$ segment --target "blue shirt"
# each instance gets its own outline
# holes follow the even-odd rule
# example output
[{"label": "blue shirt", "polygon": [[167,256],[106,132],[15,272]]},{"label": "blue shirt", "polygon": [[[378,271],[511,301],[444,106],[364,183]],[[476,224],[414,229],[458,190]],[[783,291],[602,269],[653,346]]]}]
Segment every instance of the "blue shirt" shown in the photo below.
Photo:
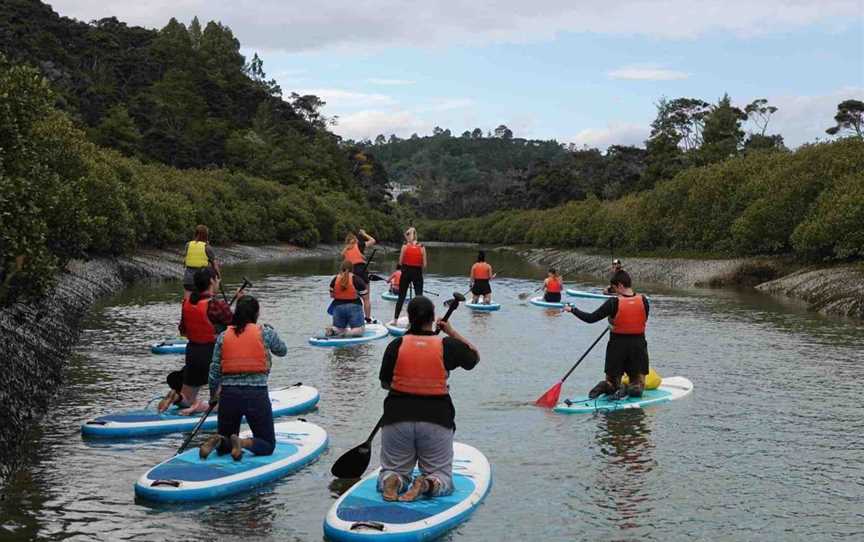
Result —
[{"label": "blue shirt", "polygon": [[224,332],[219,334],[216,340],[211,364],[209,370],[209,385],[211,397],[214,397],[220,385],[227,386],[253,386],[264,387],[268,386],[269,371],[272,364],[271,353],[280,357],[287,355],[287,347],[272,327],[266,324],[262,326],[262,337],[265,347],[268,369],[267,373],[255,373],[222,375],[221,360],[221,350],[224,336]]}]

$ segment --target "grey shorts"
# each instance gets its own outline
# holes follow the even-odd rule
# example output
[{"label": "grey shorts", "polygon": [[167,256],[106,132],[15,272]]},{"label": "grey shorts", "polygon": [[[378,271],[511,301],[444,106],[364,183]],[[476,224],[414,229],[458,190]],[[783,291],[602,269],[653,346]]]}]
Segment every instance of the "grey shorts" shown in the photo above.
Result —
[{"label": "grey shorts", "polygon": [[425,422],[410,422],[406,421],[382,426],[381,469],[378,480],[378,490],[382,490],[383,480],[394,475],[399,477],[401,485],[400,492],[408,488],[413,480],[415,465],[419,468],[421,474],[438,482],[436,491],[433,496],[450,495],[453,491],[452,471],[453,455],[453,430],[433,423]]}]

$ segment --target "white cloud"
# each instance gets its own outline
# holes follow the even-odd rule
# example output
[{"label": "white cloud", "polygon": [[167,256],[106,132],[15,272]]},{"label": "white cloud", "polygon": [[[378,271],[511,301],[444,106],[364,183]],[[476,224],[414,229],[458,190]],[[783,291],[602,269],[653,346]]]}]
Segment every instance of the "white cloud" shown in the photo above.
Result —
[{"label": "white cloud", "polygon": [[408,137],[415,132],[422,135],[431,132],[433,125],[408,111],[363,110],[340,117],[337,125],[333,127],[333,131],[342,137],[358,140],[366,138],[372,139],[379,134],[395,134],[403,138]]},{"label": "white cloud", "polygon": [[627,145],[642,146],[650,131],[648,124],[639,124],[631,123],[613,122],[608,124],[605,128],[586,128],[577,133],[571,140],[575,144],[580,147],[584,145],[591,148],[597,148],[604,151],[611,145]]},{"label": "white cloud", "polygon": [[791,96],[793,95],[767,97],[770,104],[779,108],[772,118],[768,127],[768,133],[778,133],[782,135],[787,146],[796,147],[804,143],[831,139],[824,131],[835,124],[834,117],[837,111],[837,104],[846,99],[855,99],[864,100],[864,87],[842,87],[831,93],[825,95],[809,96]]},{"label": "white cloud", "polygon": [[440,112],[466,108],[473,106],[475,101],[469,98],[450,98],[448,99],[444,99],[428,107],[419,109],[419,111],[423,111]]},{"label": "white cloud", "polygon": [[383,94],[357,92],[348,90],[331,88],[309,88],[307,89],[299,89],[293,92],[302,95],[314,95],[324,100],[329,108],[334,108],[338,109],[345,108],[365,108],[377,106],[393,105],[397,102],[391,97]]},{"label": "white cloud", "polygon": [[196,15],[203,20],[219,20],[231,27],[246,47],[292,51],[349,48],[353,52],[393,45],[434,47],[498,42],[519,43],[548,40],[563,32],[577,32],[618,35],[642,35],[670,39],[691,39],[709,32],[733,33],[742,36],[778,33],[819,23],[842,27],[861,20],[861,0],[721,0],[695,2],[691,0],[648,1],[644,0],[580,0],[550,0],[532,3],[521,0],[500,0],[494,3],[471,0],[429,0],[419,3],[396,0],[331,0],[316,4],[313,9],[300,9],[281,0],[82,0],[52,0],[52,6],[62,14],[84,20],[113,16],[132,24],[162,28],[170,15],[186,22]]},{"label": "white cloud", "polygon": [[667,69],[651,65],[633,65],[620,68],[607,72],[607,76],[612,79],[631,80],[663,81],[688,79],[689,73]]},{"label": "white cloud", "polygon": [[377,85],[390,86],[397,86],[412,85],[416,83],[416,81],[410,80],[398,79],[376,78],[371,78],[366,80],[369,83]]}]

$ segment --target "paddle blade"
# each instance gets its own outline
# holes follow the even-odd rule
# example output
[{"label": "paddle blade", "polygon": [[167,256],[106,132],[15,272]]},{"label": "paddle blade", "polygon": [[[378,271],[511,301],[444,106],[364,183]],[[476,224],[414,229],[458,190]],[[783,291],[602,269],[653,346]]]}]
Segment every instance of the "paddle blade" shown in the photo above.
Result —
[{"label": "paddle blade", "polygon": [[544,393],[535,403],[537,406],[550,409],[556,406],[559,400],[563,383],[562,381],[559,381]]},{"label": "paddle blade", "polygon": [[369,465],[371,456],[371,446],[364,443],[344,453],[331,467],[331,474],[336,477],[346,479],[360,478],[367,469]]},{"label": "paddle blade", "polygon": [[330,305],[329,305],[327,310],[327,314],[332,316],[334,312],[335,302],[336,301],[331,301]]}]

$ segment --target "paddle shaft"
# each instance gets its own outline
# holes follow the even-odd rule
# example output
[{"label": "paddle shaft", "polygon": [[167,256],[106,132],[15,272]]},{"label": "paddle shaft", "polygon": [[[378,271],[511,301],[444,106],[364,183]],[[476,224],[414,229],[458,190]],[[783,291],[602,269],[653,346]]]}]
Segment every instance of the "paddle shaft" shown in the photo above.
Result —
[{"label": "paddle shaft", "polygon": [[212,403],[191,432],[177,451],[175,455],[181,454],[187,447],[191,441],[197,434],[207,418],[211,413],[215,407],[217,403]]},{"label": "paddle shaft", "polygon": [[[234,304],[239,296],[239,292],[244,291],[247,286],[251,288],[252,285],[250,281],[244,277],[244,281],[238,292],[236,292],[229,303],[229,306]],[[223,298],[224,296],[224,291],[223,293]],[[221,287],[221,282],[220,285]]]},{"label": "paddle shaft", "polygon": [[561,380],[561,382],[565,381],[570,375],[588,355],[596,345],[605,335],[609,330],[610,328],[607,326],[604,330],[594,341],[578,360],[564,376]]}]

